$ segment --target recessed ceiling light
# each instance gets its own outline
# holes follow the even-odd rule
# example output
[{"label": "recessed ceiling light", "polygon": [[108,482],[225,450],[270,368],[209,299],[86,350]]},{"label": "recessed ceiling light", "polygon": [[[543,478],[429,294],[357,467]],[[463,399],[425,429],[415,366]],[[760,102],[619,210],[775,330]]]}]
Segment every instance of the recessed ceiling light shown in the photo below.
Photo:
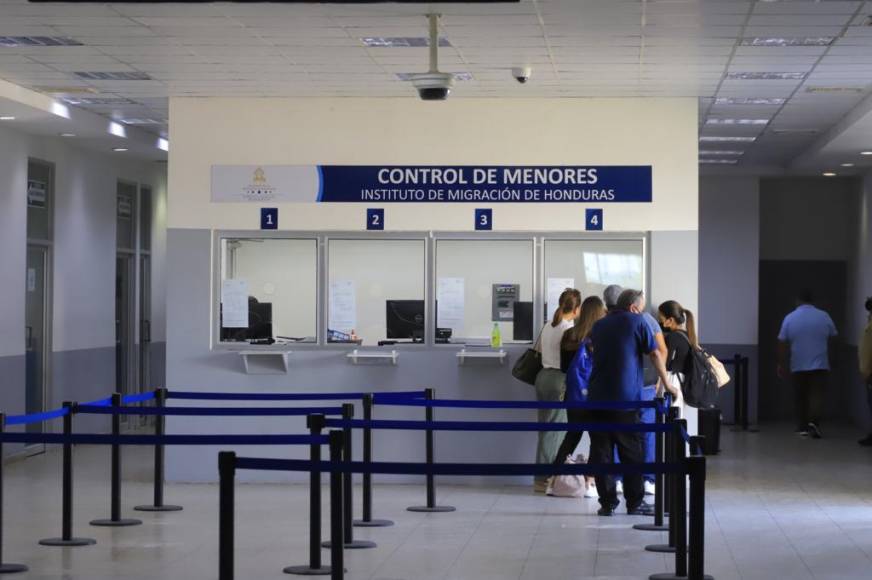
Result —
[{"label": "recessed ceiling light", "polygon": [[744,151],[736,150],[699,150],[699,155],[727,156],[740,156],[744,154]]},{"label": "recessed ceiling light", "polygon": [[738,159],[700,159],[699,162],[701,164],[728,164],[733,165],[738,163]]},{"label": "recessed ceiling light", "polygon": [[855,165],[852,163],[842,163],[841,166],[844,167],[852,167]]},{"label": "recessed ceiling light", "polygon": [[6,115],[8,116],[0,116],[0,121],[12,121],[16,119],[16,117],[14,116],[10,116]]},{"label": "recessed ceiling light", "polygon": [[750,98],[734,97],[719,97],[715,99],[715,104],[720,105],[782,105],[786,102],[786,98],[766,97],[754,97]]},{"label": "recessed ceiling light", "polygon": [[[366,47],[429,47],[429,39],[425,37],[364,37],[360,39]],[[450,47],[451,45],[447,38],[440,37],[439,42],[439,47]]]},{"label": "recessed ceiling light", "polygon": [[866,156],[872,155],[872,151],[863,151],[859,154]]},{"label": "recessed ceiling light", "polygon": [[112,135],[123,138],[126,138],[126,130],[124,126],[114,121],[110,121],[107,131]]},{"label": "recessed ceiling light", "polygon": [[731,80],[801,80],[805,79],[807,73],[801,72],[733,72],[727,74],[727,78]]},{"label": "recessed ceiling light", "polygon": [[866,91],[867,87],[863,86],[808,86],[804,89],[806,93],[819,94],[858,94]]},{"label": "recessed ceiling light", "polygon": [[752,142],[756,140],[756,136],[716,136],[704,135],[699,137],[699,142]]},{"label": "recessed ceiling light", "polygon": [[115,152],[124,152],[128,151],[128,148],[118,147],[112,148],[112,151]]},{"label": "recessed ceiling light", "polygon": [[68,37],[36,36],[0,36],[0,47],[19,47],[42,46],[82,46],[82,43]]},{"label": "recessed ceiling light", "polygon": [[822,36],[820,37],[750,37],[741,39],[739,45],[744,46],[782,47],[791,46],[829,46],[835,39],[835,37],[829,36]]},{"label": "recessed ceiling light", "polygon": [[738,119],[730,118],[719,118],[711,117],[706,120],[706,124],[715,125],[765,125],[769,123],[769,119],[752,119],[742,118]]},{"label": "recessed ceiling light", "polygon": [[166,138],[160,137],[162,138],[158,138],[157,144],[157,148],[166,152],[170,151],[169,150],[169,142]]},{"label": "recessed ceiling light", "polygon": [[[474,78],[471,72],[458,72],[452,73],[455,80],[460,81],[470,81]],[[421,73],[396,73],[397,78],[402,81],[410,81],[416,75]]]},{"label": "recessed ceiling light", "polygon": [[151,77],[146,73],[137,71],[129,72],[107,72],[80,71],[72,73],[77,77],[84,80],[93,80],[100,81],[104,80],[125,81],[138,81],[151,80]]},{"label": "recessed ceiling light", "polygon": [[66,132],[58,134],[61,137],[75,137],[76,135],[75,133],[71,133]]},{"label": "recessed ceiling light", "polygon": [[771,133],[778,135],[810,135],[817,134],[819,130],[815,129],[800,128],[794,129],[785,129],[772,129]]},{"label": "recessed ceiling light", "polygon": [[822,175],[826,177],[834,177],[838,175],[834,172],[824,172]]}]

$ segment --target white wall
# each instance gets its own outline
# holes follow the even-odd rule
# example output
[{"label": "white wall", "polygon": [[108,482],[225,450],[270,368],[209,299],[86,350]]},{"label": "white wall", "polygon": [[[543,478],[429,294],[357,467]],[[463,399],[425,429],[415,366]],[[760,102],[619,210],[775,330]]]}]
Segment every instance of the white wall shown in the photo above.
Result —
[{"label": "white wall", "polygon": [[[605,207],[604,228],[611,231],[695,230],[697,226],[697,101],[693,99],[458,99],[437,103],[406,99],[273,99],[173,98],[170,103],[173,143],[169,173],[171,191],[169,228],[246,229],[259,227],[258,204],[210,203],[210,169],[213,164],[456,164],[551,165],[606,164],[653,165],[654,203],[592,204]],[[494,228],[500,230],[582,230],[585,205],[527,204],[495,205]],[[472,223],[472,204],[386,204],[386,228],[405,230],[470,230]],[[365,204],[279,204],[279,228],[289,230],[362,229],[365,219]]]}]

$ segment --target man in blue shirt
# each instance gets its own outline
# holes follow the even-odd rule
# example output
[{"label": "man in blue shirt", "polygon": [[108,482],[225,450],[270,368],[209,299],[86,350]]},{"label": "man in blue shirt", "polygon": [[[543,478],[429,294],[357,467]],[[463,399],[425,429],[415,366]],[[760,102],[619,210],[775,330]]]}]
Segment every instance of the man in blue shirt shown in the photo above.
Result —
[{"label": "man in blue shirt", "polygon": [[[645,355],[649,356],[663,382],[667,382],[666,369],[652,331],[642,316],[631,311],[641,309],[644,304],[644,293],[634,290],[625,290],[620,296],[616,309],[594,325],[590,335],[593,352],[593,366],[588,389],[588,400],[592,402],[613,402],[640,401],[644,382],[643,359]],[[612,464],[615,448],[622,464],[644,463],[643,441],[640,433],[623,431],[591,432],[590,462],[594,464]],[[642,475],[628,473],[624,478],[624,493],[628,513],[632,515],[652,515],[653,511],[650,505],[644,502]],[[614,477],[596,477],[601,507],[598,515],[611,516],[618,504]],[[590,412],[590,421],[633,425],[639,422],[639,412],[635,410],[595,410]]]},{"label": "man in blue shirt", "polygon": [[802,436],[810,435],[817,439],[821,438],[820,423],[823,405],[824,391],[828,381],[829,369],[829,341],[837,336],[837,331],[831,317],[824,311],[813,306],[813,297],[810,291],[804,290],[799,296],[797,308],[785,317],[778,336],[779,344],[779,359],[778,374],[780,378],[784,378],[787,358],[789,354],[790,362],[789,366],[794,385],[798,426],[797,433]]}]

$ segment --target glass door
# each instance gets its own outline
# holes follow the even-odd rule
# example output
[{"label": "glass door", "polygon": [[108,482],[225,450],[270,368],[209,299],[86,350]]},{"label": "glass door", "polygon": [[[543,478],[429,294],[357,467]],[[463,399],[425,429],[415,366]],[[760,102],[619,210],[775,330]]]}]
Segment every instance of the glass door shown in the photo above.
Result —
[{"label": "glass door", "polygon": [[133,273],[133,267],[134,263],[132,255],[118,253],[116,260],[116,300],[115,309],[116,331],[116,391],[125,395],[135,393],[135,354],[133,348],[133,314],[132,316],[134,282]]},{"label": "glass door", "polygon": [[144,254],[140,259],[140,317],[139,366],[139,392],[146,392],[154,389],[156,385],[151,384],[150,367],[151,323],[151,314],[150,310],[151,300],[151,283],[150,256]]},{"label": "glass door", "polygon": [[[26,274],[25,334],[26,346],[26,371],[25,414],[38,413],[45,410],[47,366],[48,304],[47,280],[48,266],[48,247],[36,245],[27,245]],[[42,422],[27,424],[27,432],[34,433],[42,432]]]}]

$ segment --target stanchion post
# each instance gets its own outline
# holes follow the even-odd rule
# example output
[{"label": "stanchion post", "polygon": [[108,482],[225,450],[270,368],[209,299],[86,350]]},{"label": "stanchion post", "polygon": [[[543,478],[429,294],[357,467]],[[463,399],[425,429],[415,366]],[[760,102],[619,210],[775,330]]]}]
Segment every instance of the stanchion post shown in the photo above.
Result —
[{"label": "stanchion post", "polygon": [[[134,510],[150,512],[179,511],[183,509],[180,505],[164,505],[165,463],[165,455],[164,444],[156,443],[154,447],[153,505],[135,505]],[[165,415],[158,414],[154,416],[154,433],[156,437],[163,437],[165,433]],[[167,389],[158,387],[155,391],[155,408],[164,408],[167,396]]]},{"label": "stanchion post", "polygon": [[705,575],[704,553],[705,549],[705,496],[706,460],[705,456],[692,456],[687,459],[687,463],[690,480],[690,503],[689,534],[690,538],[689,547],[689,561],[688,580],[712,580],[711,576]]},{"label": "stanchion post", "polygon": [[234,580],[234,551],[235,501],[235,487],[236,453],[224,451],[218,455],[219,478],[219,580]]},{"label": "stanchion post", "polygon": [[[129,518],[121,518],[121,445],[114,442],[111,446],[111,506],[109,519],[97,519],[90,522],[91,525],[98,526],[118,527],[139,525],[143,522],[137,519]],[[119,437],[121,418],[119,413],[112,413],[112,437]],[[122,394],[113,392],[111,399],[111,405],[116,408],[122,406]]]},{"label": "stanchion post", "polygon": [[[435,479],[432,473],[426,475],[426,506],[412,506],[406,509],[413,512],[452,512],[457,509],[452,506],[437,506],[435,498]],[[434,431],[429,427],[425,432],[425,450],[426,462],[428,466],[432,466],[434,459]],[[432,406],[427,405],[425,408],[425,421],[430,424],[434,419],[434,410]],[[428,388],[424,390],[424,400],[431,401],[435,399],[435,392],[433,388]]]},{"label": "stanchion post", "polygon": [[344,522],[343,509],[343,474],[335,466],[341,462],[343,451],[343,434],[339,431],[331,431],[329,435],[329,445],[330,461],[333,467],[330,472],[330,526],[331,548],[330,556],[331,580],[340,580],[344,579],[343,542],[344,537],[343,526]]},{"label": "stanchion post", "polygon": [[[321,471],[318,465],[321,461],[321,443],[313,443],[310,447],[310,460],[313,466],[310,472],[309,529],[309,565],[289,566],[283,569],[283,573],[298,575],[331,575],[331,567],[322,565],[321,552]],[[325,425],[325,415],[321,414],[307,415],[307,426],[312,437],[320,437]]]},{"label": "stanchion post", "polygon": [[734,374],[734,427],[737,429],[741,427],[743,421],[742,404],[743,395],[742,382],[742,358],[740,354],[736,353],[733,358]]},{"label": "stanchion post", "polygon": [[[96,540],[91,538],[73,537],[73,466],[73,445],[66,441],[62,447],[62,537],[48,538],[39,541],[40,545],[48,546],[75,547],[95,544]],[[76,412],[76,402],[66,401],[62,404],[67,411],[63,418],[63,434],[66,438],[72,435],[73,427],[73,419]]]},{"label": "stanchion post", "polygon": [[[676,549],[676,529],[675,496],[678,485],[678,475],[670,474],[665,477],[664,512],[669,511],[669,520],[667,528],[668,534],[668,544],[657,544],[645,546],[645,551],[660,553],[673,553]],[[670,407],[667,411],[667,424],[673,426],[665,433],[665,460],[667,464],[672,464],[677,460],[679,443],[684,450],[684,443],[677,431],[678,427],[677,423],[681,411],[676,407]]]},{"label": "stanchion post", "polygon": [[[633,526],[634,529],[644,531],[668,531],[668,526],[664,524],[664,496],[666,492],[663,472],[657,472],[655,475],[654,524],[637,524]],[[663,465],[664,461],[664,434],[661,430],[655,433],[655,458],[654,462],[659,465]],[[654,399],[657,404],[655,411],[656,418],[654,423],[660,427],[665,424],[665,415],[663,411],[665,404],[665,398],[661,396]]]},{"label": "stanchion post", "polygon": [[[2,550],[3,544],[3,491],[3,448],[2,441],[0,441],[0,574],[4,574],[25,572],[29,569],[26,565],[13,563],[5,563],[3,560]],[[5,429],[5,414],[0,412],[0,433],[3,433]]]},{"label": "stanchion post", "polygon": [[[675,568],[674,573],[652,574],[648,580],[687,580],[688,557],[687,536],[687,481],[686,470],[675,474],[675,482],[672,489],[673,499],[670,515],[670,533],[674,538]],[[681,435],[681,431],[686,431],[686,420],[680,419],[675,422],[676,427],[675,434],[673,438],[675,450],[672,464],[679,464],[683,467],[687,467],[686,446],[684,439]]]},{"label": "stanchion post", "polygon": [[[353,525],[359,527],[383,527],[395,525],[393,521],[384,519],[372,519],[372,474],[366,471],[362,477],[362,519],[353,521]],[[368,425],[363,428],[363,460],[364,464],[369,465],[372,461],[372,428]],[[368,393],[362,396],[363,417],[365,421],[371,421],[373,417],[374,394]]]}]

